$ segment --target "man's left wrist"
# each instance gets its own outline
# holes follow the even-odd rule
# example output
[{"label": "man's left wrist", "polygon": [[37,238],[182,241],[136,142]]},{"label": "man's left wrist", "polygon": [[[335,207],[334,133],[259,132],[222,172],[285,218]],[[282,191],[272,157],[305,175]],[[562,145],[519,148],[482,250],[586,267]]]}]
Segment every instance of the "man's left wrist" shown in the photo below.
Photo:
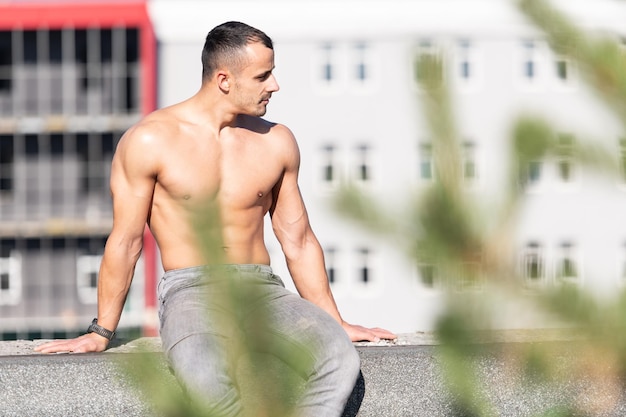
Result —
[{"label": "man's left wrist", "polygon": [[109,340],[109,341],[113,339],[115,335],[115,331],[110,330],[105,328],[102,326],[98,325],[97,320],[97,318],[94,318],[91,324],[87,329],[87,333],[94,333],[99,335]]}]

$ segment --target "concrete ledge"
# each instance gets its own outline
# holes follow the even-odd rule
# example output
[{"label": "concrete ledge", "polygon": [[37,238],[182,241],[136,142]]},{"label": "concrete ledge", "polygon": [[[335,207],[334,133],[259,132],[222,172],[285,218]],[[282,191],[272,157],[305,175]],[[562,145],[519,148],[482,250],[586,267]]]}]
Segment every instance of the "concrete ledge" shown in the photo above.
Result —
[{"label": "concrete ledge", "polygon": [[[48,355],[34,354],[33,348],[44,341],[22,341],[0,342],[0,416],[64,417],[97,416],[155,416],[146,399],[136,391],[127,374],[119,365],[121,359],[132,365],[137,352],[148,352],[165,371],[166,366],[159,353],[159,340],[153,337],[126,342],[119,342],[105,353],[93,354],[62,354]],[[361,357],[363,378],[360,389],[364,390],[361,405],[353,401],[348,408],[346,415],[365,417],[442,416],[455,414],[442,381],[434,336],[427,334],[401,335],[397,343],[358,343],[357,348]],[[589,393],[587,382],[582,378],[564,378],[562,383],[555,385],[540,384],[528,377],[521,375],[513,377],[508,365],[497,352],[506,348],[506,343],[552,343],[555,363],[565,365],[575,352],[576,342],[553,334],[549,337],[536,332],[508,332],[496,340],[489,340],[493,348],[488,353],[476,356],[473,363],[484,382],[484,392],[496,408],[497,416],[534,416],[558,407],[594,401],[598,398],[585,398]],[[623,393],[616,400],[608,385],[607,392],[595,392],[596,397],[605,395],[615,400],[606,409],[593,415],[617,416],[626,414],[626,400]],[[158,383],[179,389],[173,377],[168,376]]]}]

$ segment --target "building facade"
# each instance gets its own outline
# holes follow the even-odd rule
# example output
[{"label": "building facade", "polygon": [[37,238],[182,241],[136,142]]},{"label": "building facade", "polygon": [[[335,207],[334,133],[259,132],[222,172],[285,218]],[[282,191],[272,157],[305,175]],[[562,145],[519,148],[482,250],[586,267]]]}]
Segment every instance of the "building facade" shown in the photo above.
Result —
[{"label": "building facade", "polygon": [[[25,2],[0,6],[0,331],[4,338],[63,336],[83,331],[96,313],[96,288],[99,265],[112,220],[112,207],[108,185],[111,159],[118,140],[126,129],[154,108],[155,41],[144,2],[105,3],[69,2],[42,3]],[[140,277],[128,300],[127,309],[121,329],[142,328],[146,297],[143,292],[146,257],[145,253],[135,273]]]},{"label": "building facade", "polygon": [[[434,271],[406,256],[392,239],[374,235],[336,213],[331,204],[342,183],[352,180],[398,217],[414,195],[435,181],[431,139],[422,110],[423,95],[415,76],[415,57],[424,53],[443,54],[461,142],[465,186],[489,215],[507,185],[512,124],[520,114],[539,114],[555,126],[564,147],[576,140],[592,139],[626,160],[626,136],[622,122],[588,89],[574,63],[552,51],[543,37],[508,0],[366,0],[230,1],[152,0],[145,2],[43,2],[33,14],[33,3],[0,7],[0,331],[18,336],[37,332],[80,331],[95,313],[95,287],[102,248],[111,224],[111,206],[107,187],[110,158],[121,133],[150,110],[184,100],[200,88],[200,53],[207,31],[226,20],[240,20],[266,31],[275,42],[277,80],[281,88],[272,98],[266,118],[288,125],[298,139],[302,156],[300,183],[314,229],[325,250],[328,272],[339,307],[347,321],[405,332],[432,330],[448,290]],[[527,170],[525,201],[513,243],[518,254],[520,278],[532,286],[554,285],[562,278],[599,292],[612,294],[626,282],[626,181],[601,179],[567,159],[533,161]],[[121,325],[154,331],[154,287],[162,271],[150,234]],[[554,2],[586,31],[608,35],[622,45],[626,36],[626,3],[614,0],[594,2],[574,0]],[[292,289],[282,254],[268,224],[266,238],[274,269]],[[520,309],[501,315],[496,327],[534,326],[533,312]]]},{"label": "building facade", "polygon": [[[289,125],[299,142],[302,155],[300,183],[313,226],[325,250],[327,265],[338,305],[347,320],[406,332],[432,329],[446,297],[446,286],[427,265],[420,265],[400,251],[396,241],[368,233],[334,211],[331,203],[342,181],[355,181],[394,215],[407,208],[412,197],[433,182],[432,140],[422,112],[423,96],[415,77],[415,62],[417,54],[436,53],[444,55],[446,79],[452,93],[456,120],[460,136],[466,189],[482,205],[485,218],[493,214],[507,186],[512,124],[522,114],[538,114],[554,125],[564,146],[574,140],[590,139],[604,144],[614,155],[623,151],[624,128],[620,120],[587,87],[574,63],[552,51],[541,32],[530,24],[512,1],[487,0],[301,1],[288,2],[212,1],[200,10],[194,2],[151,1],[151,14],[160,43],[159,66],[159,106],[175,103],[196,92],[200,81],[199,53],[207,30],[226,20],[240,20],[262,29],[275,40],[276,74],[281,90],[273,95],[266,118]],[[567,160],[534,161],[527,170],[525,199],[513,243],[518,257],[520,278],[530,286],[557,285],[562,276],[594,291],[610,293],[622,285],[626,268],[626,233],[624,179],[602,179]],[[626,4],[618,1],[561,1],[553,3],[587,32],[609,36],[622,45],[625,37]],[[508,327],[541,326],[532,311],[512,306],[493,320],[493,326]],[[268,227],[267,238],[275,271],[288,278],[280,250]]]}]

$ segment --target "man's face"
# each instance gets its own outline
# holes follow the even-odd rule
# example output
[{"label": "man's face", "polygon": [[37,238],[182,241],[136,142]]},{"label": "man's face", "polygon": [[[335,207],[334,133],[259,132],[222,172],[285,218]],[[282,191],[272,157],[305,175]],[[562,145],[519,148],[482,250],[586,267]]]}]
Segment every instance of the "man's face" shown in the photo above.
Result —
[{"label": "man's face", "polygon": [[245,58],[244,63],[240,69],[234,76],[234,87],[231,91],[235,105],[240,108],[239,113],[256,116],[263,116],[266,112],[266,108],[272,93],[278,91],[279,87],[275,78],[272,72],[274,68],[274,53],[272,49],[265,47],[261,42],[255,42],[247,45],[244,54]]}]

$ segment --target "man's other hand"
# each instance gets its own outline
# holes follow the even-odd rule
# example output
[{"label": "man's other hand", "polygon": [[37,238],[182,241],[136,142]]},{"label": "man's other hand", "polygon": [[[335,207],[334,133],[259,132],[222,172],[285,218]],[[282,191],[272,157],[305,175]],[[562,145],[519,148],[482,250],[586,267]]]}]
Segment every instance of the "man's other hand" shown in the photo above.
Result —
[{"label": "man's other hand", "polygon": [[358,325],[353,325],[346,322],[343,322],[342,326],[349,336],[352,341],[355,342],[362,341],[377,342],[383,339],[389,340],[393,340],[397,339],[397,336],[391,332],[387,330],[379,328],[368,328]]},{"label": "man's other hand", "polygon": [[98,352],[104,351],[108,345],[109,340],[95,333],[88,333],[73,339],[61,340],[56,340],[37,346],[34,350],[41,353],[75,353]]}]

